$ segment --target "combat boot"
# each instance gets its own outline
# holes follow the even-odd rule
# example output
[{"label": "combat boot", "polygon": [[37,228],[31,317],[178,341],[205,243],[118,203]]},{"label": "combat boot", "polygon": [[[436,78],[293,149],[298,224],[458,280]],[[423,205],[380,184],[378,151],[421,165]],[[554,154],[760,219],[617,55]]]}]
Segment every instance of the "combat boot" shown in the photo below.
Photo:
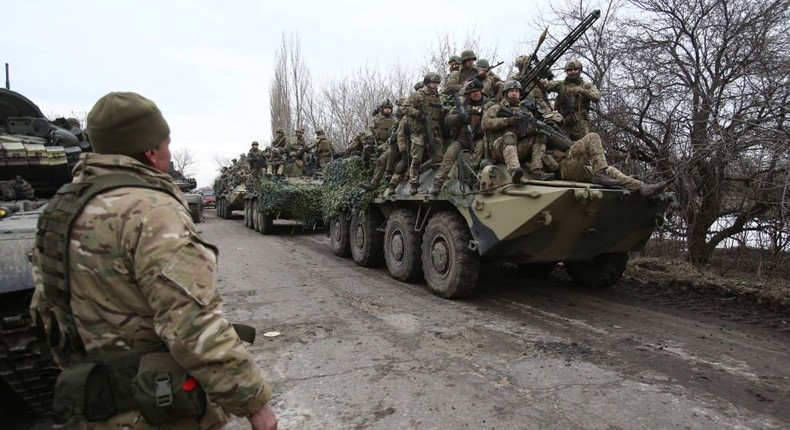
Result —
[{"label": "combat boot", "polygon": [[410,186],[410,195],[415,195],[418,193],[419,185],[418,183],[411,183]]},{"label": "combat boot", "polygon": [[442,184],[435,182],[434,182],[432,187],[429,192],[430,194],[434,195],[438,195],[441,191],[443,184]]},{"label": "combat boot", "polygon": [[605,173],[605,169],[601,169],[596,171],[590,181],[590,183],[600,185],[609,188],[620,188],[620,182],[615,179],[610,177]]},{"label": "combat boot", "polygon": [[368,191],[374,191],[377,187],[377,185],[371,182],[372,183],[364,183],[360,184],[360,187],[365,190]]},{"label": "combat boot", "polygon": [[514,169],[510,172],[512,176],[512,183],[516,184],[520,184],[524,174],[524,172],[522,168],[519,167]]},{"label": "combat boot", "polygon": [[547,172],[541,169],[536,169],[531,171],[530,176],[535,180],[543,181],[547,181],[556,179],[555,175],[556,174]]},{"label": "combat boot", "polygon": [[384,193],[384,197],[389,196],[395,193],[396,187],[394,184],[390,183]]},{"label": "combat boot", "polygon": [[668,181],[664,181],[654,184],[645,184],[641,185],[638,191],[641,196],[646,197],[651,197],[663,192],[669,183]]}]

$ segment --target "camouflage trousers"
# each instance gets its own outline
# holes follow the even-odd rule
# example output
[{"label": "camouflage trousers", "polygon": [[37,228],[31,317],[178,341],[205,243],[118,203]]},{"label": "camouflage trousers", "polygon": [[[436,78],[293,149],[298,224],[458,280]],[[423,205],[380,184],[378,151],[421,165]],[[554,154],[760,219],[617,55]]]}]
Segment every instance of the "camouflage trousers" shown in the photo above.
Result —
[{"label": "camouflage trousers", "polygon": [[392,147],[390,147],[385,151],[377,158],[376,162],[373,176],[372,183],[377,185],[385,175],[385,173],[393,174],[392,173],[394,169],[395,157],[394,152]]},{"label": "camouflage trousers", "polygon": [[267,175],[282,175],[283,173],[284,168],[282,163],[270,163],[267,167]]},{"label": "camouflage trousers", "polygon": [[[574,143],[559,162],[559,177],[564,180],[584,182],[590,182],[594,173],[603,170],[606,175],[618,181],[625,188],[631,190],[635,190],[642,186],[642,182],[626,175],[617,169],[608,165],[604,153],[600,136],[596,133],[590,133],[585,136]],[[555,152],[561,155],[560,151]]]},{"label": "camouflage trousers", "polygon": [[318,158],[321,167],[325,167],[332,159],[333,158],[331,153],[327,152],[328,153],[319,153]]},{"label": "camouflage trousers", "polygon": [[[473,143],[466,139],[456,139],[449,145],[444,153],[441,164],[434,178],[434,183],[440,185],[444,184],[453,165],[456,161],[460,152],[465,149],[470,150],[475,149],[472,160],[473,165],[476,167],[479,163],[482,156],[483,148],[482,143],[484,139],[478,139]],[[478,157],[478,146],[480,149],[480,153]]]},{"label": "camouflage trousers", "polygon": [[532,153],[532,143],[530,138],[518,139],[515,133],[511,132],[507,132],[489,144],[491,156],[494,160],[502,162],[506,165],[507,170],[511,173],[516,169],[521,167],[521,163],[529,158]]},{"label": "camouflage trousers", "polygon": [[570,139],[575,141],[583,138],[589,134],[589,121],[579,117],[575,123],[571,125],[566,123],[564,127],[563,127],[565,132],[570,138]]},{"label": "camouflage trousers", "polygon": [[[409,182],[412,184],[418,184],[421,173],[428,170],[431,166],[442,162],[443,142],[440,134],[437,129],[434,133],[433,143],[429,145],[429,136],[426,134],[433,131],[427,131],[423,133],[412,133],[410,153],[411,157],[411,163],[409,173]],[[430,146],[430,152],[428,155],[429,159],[424,162],[422,161],[425,154],[426,145]]]}]

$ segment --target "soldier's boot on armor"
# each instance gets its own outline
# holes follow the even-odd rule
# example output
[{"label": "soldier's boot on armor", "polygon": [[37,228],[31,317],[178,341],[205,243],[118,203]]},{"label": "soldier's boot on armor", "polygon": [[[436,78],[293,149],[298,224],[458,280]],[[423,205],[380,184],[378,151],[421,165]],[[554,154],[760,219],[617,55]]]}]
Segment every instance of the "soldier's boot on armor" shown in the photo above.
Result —
[{"label": "soldier's boot on armor", "polygon": [[663,192],[665,188],[669,185],[669,181],[664,181],[654,184],[642,184],[638,190],[639,194],[644,197],[651,197]]},{"label": "soldier's boot on armor", "polygon": [[387,188],[384,193],[384,196],[388,196],[394,194],[396,189],[396,185],[393,183],[389,183]]},{"label": "soldier's boot on armor", "polygon": [[374,173],[372,180],[368,183],[364,183],[359,186],[368,191],[372,191],[379,187],[378,186],[384,173],[383,169],[379,169],[377,168]]},{"label": "soldier's boot on armor", "polygon": [[512,182],[515,184],[521,183],[521,179],[523,178],[524,172],[520,165],[517,149],[514,145],[506,145],[503,150],[503,156],[508,173],[512,176]]},{"label": "soldier's boot on armor", "polygon": [[557,179],[554,173],[547,172],[542,169],[535,169],[530,172],[530,176],[535,180],[543,181],[547,181]]},{"label": "soldier's boot on armor", "polygon": [[419,183],[410,183],[410,195],[416,195],[418,192],[419,187]]},{"label": "soldier's boot on armor", "polygon": [[618,180],[610,177],[606,174],[606,168],[595,171],[590,181],[593,184],[595,184],[610,188],[619,188],[621,184]]},{"label": "soldier's boot on armor", "polygon": [[441,183],[434,181],[432,187],[429,192],[429,193],[433,195],[437,195],[440,193],[443,186],[443,183]]}]

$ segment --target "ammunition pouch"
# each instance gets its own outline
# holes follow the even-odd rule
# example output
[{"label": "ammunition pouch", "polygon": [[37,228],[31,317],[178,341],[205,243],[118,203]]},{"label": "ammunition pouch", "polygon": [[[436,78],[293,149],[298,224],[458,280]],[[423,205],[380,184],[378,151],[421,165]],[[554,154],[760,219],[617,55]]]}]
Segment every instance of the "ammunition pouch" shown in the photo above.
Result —
[{"label": "ammunition pouch", "polygon": [[141,358],[138,371],[132,382],[134,398],[140,411],[150,425],[161,425],[183,419],[199,419],[205,411],[207,402],[206,393],[193,377],[188,374],[173,358],[170,354],[165,352],[147,354]]}]

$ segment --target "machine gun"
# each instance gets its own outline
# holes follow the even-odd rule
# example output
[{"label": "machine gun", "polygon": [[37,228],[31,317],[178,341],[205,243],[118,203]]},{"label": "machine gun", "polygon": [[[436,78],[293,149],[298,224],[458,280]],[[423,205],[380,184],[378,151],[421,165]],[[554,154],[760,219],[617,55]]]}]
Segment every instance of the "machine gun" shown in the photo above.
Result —
[{"label": "machine gun", "polygon": [[[600,10],[594,10],[555,47],[541,60],[537,64],[518,79],[522,87],[526,90],[532,82],[546,74],[554,63],[585,33],[600,16]],[[536,55],[533,55],[531,60],[536,59]]]},{"label": "machine gun", "polygon": [[470,120],[470,116],[464,107],[457,95],[458,94],[451,94],[455,105],[455,108],[458,113],[460,120],[464,123],[469,137],[469,141],[473,143],[475,142],[474,135],[474,130]]},{"label": "machine gun", "polygon": [[500,109],[497,114],[498,117],[508,118],[513,117],[517,118],[516,131],[516,135],[520,138],[528,137],[530,125],[537,133],[546,136],[548,146],[564,151],[568,150],[573,143],[569,137],[561,131],[534,117],[524,112],[519,111],[513,112],[506,109]]}]

